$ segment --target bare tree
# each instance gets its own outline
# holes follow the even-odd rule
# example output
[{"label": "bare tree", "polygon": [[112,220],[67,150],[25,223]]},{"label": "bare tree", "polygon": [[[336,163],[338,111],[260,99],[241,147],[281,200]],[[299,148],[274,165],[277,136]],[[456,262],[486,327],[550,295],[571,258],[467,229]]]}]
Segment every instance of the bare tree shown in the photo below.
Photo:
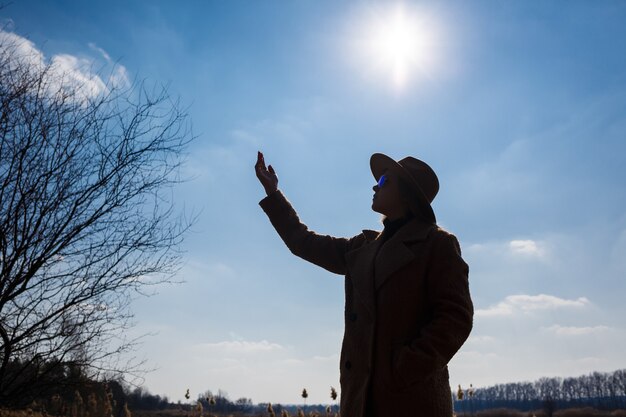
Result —
[{"label": "bare tree", "polygon": [[142,83],[131,86],[99,85],[96,91],[47,63],[24,54],[20,44],[5,36],[0,40],[0,405],[26,398],[50,375],[65,375],[77,369],[83,374],[124,370],[118,355],[132,347],[132,342],[123,338],[132,317],[129,305],[132,296],[152,285],[170,279],[180,260],[178,246],[189,223],[174,210],[170,187],[176,183],[182,153],[191,136],[188,118],[177,102],[172,100],[164,88],[148,90]]}]

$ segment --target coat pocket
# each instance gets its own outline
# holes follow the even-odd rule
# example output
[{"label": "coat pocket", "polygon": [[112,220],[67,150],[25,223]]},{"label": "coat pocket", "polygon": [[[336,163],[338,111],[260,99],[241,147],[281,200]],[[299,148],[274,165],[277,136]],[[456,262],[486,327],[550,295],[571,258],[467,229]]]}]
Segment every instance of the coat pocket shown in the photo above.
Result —
[{"label": "coat pocket", "polygon": [[391,368],[392,382],[394,386],[397,390],[403,390],[410,386],[405,377],[403,373],[405,369],[404,364],[405,366],[405,351],[407,348],[402,342],[398,342],[393,344],[392,349]]},{"label": "coat pocket", "polygon": [[403,342],[393,343],[392,349],[391,372],[393,384],[397,390],[402,391],[419,389],[429,383],[430,378],[425,375],[419,375],[415,373],[414,367],[412,367],[410,362],[412,358],[410,347]]}]

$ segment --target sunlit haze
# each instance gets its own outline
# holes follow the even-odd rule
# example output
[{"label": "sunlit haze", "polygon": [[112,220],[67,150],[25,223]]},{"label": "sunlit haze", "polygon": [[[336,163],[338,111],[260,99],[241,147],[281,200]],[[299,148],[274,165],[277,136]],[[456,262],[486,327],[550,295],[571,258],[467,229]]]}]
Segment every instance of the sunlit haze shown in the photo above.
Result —
[{"label": "sunlit haze", "polygon": [[355,45],[359,62],[372,76],[374,82],[386,83],[396,91],[403,91],[412,83],[418,83],[428,77],[433,76],[437,62],[443,51],[437,49],[438,37],[443,36],[432,14],[409,3],[398,3],[388,2],[362,10],[355,20],[352,35],[355,39]]}]

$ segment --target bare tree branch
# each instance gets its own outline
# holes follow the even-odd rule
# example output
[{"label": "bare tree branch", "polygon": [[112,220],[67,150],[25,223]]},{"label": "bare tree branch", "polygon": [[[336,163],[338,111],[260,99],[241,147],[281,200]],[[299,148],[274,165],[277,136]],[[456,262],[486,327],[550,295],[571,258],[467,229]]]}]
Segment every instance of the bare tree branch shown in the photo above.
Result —
[{"label": "bare tree branch", "polygon": [[187,116],[180,103],[171,99],[165,88],[148,90],[141,82],[130,87],[108,86],[105,91],[91,95],[53,70],[50,64],[40,65],[18,53],[18,45],[0,37],[0,340],[0,403],[9,403],[33,388],[32,369],[56,373],[50,365],[71,363],[86,373],[121,372],[130,370],[118,364],[119,355],[133,347],[133,342],[120,338],[131,323],[130,298],[148,285],[167,281],[178,266],[181,254],[178,247],[189,224],[176,214],[169,190],[178,182],[177,174],[183,150],[192,138]]}]

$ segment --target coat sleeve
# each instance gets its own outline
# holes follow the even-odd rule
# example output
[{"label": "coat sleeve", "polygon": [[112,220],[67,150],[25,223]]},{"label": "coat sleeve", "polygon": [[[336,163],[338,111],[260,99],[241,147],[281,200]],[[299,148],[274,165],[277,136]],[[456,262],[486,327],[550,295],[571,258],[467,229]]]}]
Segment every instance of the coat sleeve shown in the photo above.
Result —
[{"label": "coat sleeve", "polygon": [[394,365],[395,370],[407,384],[417,383],[426,379],[436,371],[444,368],[468,337],[473,325],[473,306],[469,290],[468,278],[469,268],[462,258],[459,243],[453,235],[440,231],[435,238],[431,261],[427,274],[427,296],[431,312],[429,319],[419,331],[419,335],[402,348]]},{"label": "coat sleeve", "polygon": [[317,234],[309,229],[301,222],[292,206],[280,191],[275,191],[262,200],[259,203],[281,238],[293,254],[334,273],[345,275],[346,271],[346,263],[345,256],[346,252],[353,248],[360,237],[349,239]]}]

